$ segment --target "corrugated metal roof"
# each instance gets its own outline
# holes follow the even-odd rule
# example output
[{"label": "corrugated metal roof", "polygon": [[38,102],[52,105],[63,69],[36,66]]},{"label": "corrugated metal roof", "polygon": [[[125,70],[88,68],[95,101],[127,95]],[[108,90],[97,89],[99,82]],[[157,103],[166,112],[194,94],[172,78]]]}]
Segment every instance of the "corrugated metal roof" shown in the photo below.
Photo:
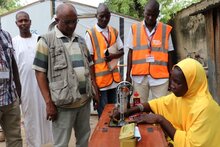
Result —
[{"label": "corrugated metal roof", "polygon": [[194,8],[195,6],[195,12],[189,15],[195,15],[201,13],[202,13],[209,10],[220,6],[220,0],[206,0],[202,1],[200,3],[196,4],[195,4]]},{"label": "corrugated metal roof", "polygon": [[203,1],[196,3],[195,3],[184,9],[183,9],[176,14],[181,15],[188,15],[186,16],[192,15],[196,15],[200,13],[202,13],[209,10],[217,7],[220,6],[220,0],[203,0]]}]

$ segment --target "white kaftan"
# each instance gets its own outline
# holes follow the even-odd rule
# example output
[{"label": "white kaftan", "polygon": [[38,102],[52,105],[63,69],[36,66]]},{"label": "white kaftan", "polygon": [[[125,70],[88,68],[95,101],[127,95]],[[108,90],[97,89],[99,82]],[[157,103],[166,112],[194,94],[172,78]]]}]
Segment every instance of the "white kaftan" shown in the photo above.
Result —
[{"label": "white kaftan", "polygon": [[26,142],[28,147],[41,147],[41,144],[45,144],[53,142],[52,141],[52,131],[51,122],[49,122],[46,118],[46,107],[45,103],[38,86],[34,71],[32,68],[33,62],[35,55],[36,46],[37,40],[37,35],[32,34],[32,38],[23,38],[19,35],[14,38],[13,39],[13,44],[15,51],[15,56],[18,66],[22,88],[22,92],[21,99],[22,102],[21,107],[24,118],[24,125],[26,138]]}]

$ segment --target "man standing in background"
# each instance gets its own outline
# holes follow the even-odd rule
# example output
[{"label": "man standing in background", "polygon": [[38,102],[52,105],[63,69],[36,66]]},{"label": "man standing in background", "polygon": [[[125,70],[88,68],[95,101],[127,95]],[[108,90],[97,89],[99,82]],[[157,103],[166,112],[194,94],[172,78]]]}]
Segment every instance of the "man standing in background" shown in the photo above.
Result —
[{"label": "man standing in background", "polygon": [[134,91],[138,92],[141,98],[141,102],[147,102],[149,95],[150,90],[152,94],[152,98],[160,97],[168,94],[169,76],[171,69],[173,65],[172,61],[171,52],[174,50],[171,37],[171,31],[172,27],[161,22],[157,21],[160,12],[159,7],[159,3],[155,0],[149,0],[145,7],[144,12],[144,19],[142,22],[132,25],[130,32],[128,36],[127,47],[129,48],[127,64],[127,74],[126,81],[132,82],[134,86]]},{"label": "man standing in background", "polygon": [[46,119],[46,108],[45,103],[38,86],[34,71],[32,68],[34,58],[36,50],[36,45],[38,36],[30,32],[31,21],[29,17],[29,14],[23,11],[21,11],[16,14],[16,20],[15,22],[19,30],[20,34],[13,38],[13,43],[15,51],[16,60],[18,65],[22,88],[21,99],[22,103],[21,104],[22,113],[24,118],[24,126],[26,138],[26,143],[28,147],[39,147],[43,144],[52,143],[52,129],[51,122]]},{"label": "man standing in background", "polygon": [[21,95],[21,87],[18,70],[16,62],[14,56],[14,51],[10,34],[0,28],[0,125],[1,125],[6,138],[6,147],[22,147],[21,129],[20,124],[21,118],[20,114],[19,99]]},{"label": "man standing in background", "polygon": [[[112,60],[120,58],[124,53],[123,48],[123,44],[121,40],[117,30],[114,28],[110,26],[108,26],[111,16],[111,14],[108,8],[104,3],[100,3],[97,9],[97,13],[96,16],[98,21],[97,23],[92,29],[88,30],[85,37],[86,43],[95,64],[94,69],[96,81],[97,86],[99,87],[100,93],[101,94],[100,101],[97,107],[98,115],[100,117],[104,108],[106,104],[111,103],[116,103],[116,88],[118,84],[121,80],[121,78],[118,67],[117,66],[110,70],[108,66],[108,62],[112,61]],[[114,51],[115,49],[115,54],[110,52],[111,47]]]}]

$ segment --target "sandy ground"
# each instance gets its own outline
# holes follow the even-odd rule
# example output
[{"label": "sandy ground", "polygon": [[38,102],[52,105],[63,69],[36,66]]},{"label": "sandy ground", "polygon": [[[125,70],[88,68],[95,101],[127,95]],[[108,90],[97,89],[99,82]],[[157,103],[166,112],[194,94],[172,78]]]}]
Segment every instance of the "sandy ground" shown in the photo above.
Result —
[{"label": "sandy ground", "polygon": [[[97,114],[92,114],[90,118],[91,133],[91,135],[98,121],[98,117]],[[74,130],[72,133],[71,139],[69,145],[69,147],[75,147],[75,138],[73,134],[74,134]],[[27,145],[25,143],[25,138],[24,129],[22,125],[21,126],[23,142],[23,147],[27,147]],[[5,142],[0,142],[0,147],[6,147]],[[41,147],[53,147],[53,145],[51,144],[46,144]]]}]

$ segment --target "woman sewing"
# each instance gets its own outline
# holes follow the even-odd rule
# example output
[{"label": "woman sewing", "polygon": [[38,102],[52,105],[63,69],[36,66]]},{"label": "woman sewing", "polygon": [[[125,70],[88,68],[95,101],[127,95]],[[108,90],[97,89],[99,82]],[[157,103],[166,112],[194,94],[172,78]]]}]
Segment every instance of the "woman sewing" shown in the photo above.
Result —
[{"label": "woman sewing", "polygon": [[[155,99],[147,103],[141,104],[128,110],[126,114],[128,116],[137,113],[142,112],[146,112],[149,114],[142,115],[137,121],[137,123],[159,124],[167,134],[173,141],[174,147],[216,147],[220,146],[220,108],[209,93],[207,80],[205,72],[201,64],[193,59],[188,58],[181,61],[173,67],[170,82],[171,82],[170,87],[172,93],[166,96]],[[117,120],[117,113],[114,113],[112,117]]]}]

